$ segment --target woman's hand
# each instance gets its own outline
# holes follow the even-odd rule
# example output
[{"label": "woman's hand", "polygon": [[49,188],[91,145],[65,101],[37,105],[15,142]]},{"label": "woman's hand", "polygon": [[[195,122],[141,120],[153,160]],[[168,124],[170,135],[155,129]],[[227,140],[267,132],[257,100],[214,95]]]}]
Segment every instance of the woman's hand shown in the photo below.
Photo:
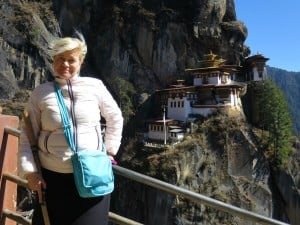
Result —
[{"label": "woman's hand", "polygon": [[46,183],[42,178],[40,174],[36,172],[34,172],[26,175],[26,179],[28,182],[28,188],[37,192],[38,196],[39,203],[43,203],[43,189],[46,189]]},{"label": "woman's hand", "polygon": [[117,165],[118,163],[117,162],[112,155],[108,155],[108,156],[110,159],[113,165]]}]

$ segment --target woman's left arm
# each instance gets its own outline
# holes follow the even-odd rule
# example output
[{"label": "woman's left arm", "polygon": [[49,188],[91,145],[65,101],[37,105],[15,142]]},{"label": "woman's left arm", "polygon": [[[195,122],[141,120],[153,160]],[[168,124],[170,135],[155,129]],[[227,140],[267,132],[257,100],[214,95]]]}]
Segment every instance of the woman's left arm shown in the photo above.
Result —
[{"label": "woman's left arm", "polygon": [[123,126],[123,118],[122,113],[119,107],[114,99],[103,83],[101,82],[101,95],[100,99],[101,99],[99,106],[100,106],[101,117],[102,115],[106,121],[105,139],[105,143],[108,154],[112,156],[116,155],[119,149],[121,142]]}]

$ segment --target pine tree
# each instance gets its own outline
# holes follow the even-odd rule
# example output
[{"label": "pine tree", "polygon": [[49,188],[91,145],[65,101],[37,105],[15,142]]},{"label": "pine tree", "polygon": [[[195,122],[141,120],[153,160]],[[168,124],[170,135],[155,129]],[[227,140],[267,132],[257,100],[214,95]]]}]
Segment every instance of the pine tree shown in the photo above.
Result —
[{"label": "pine tree", "polygon": [[262,129],[267,131],[263,137],[263,141],[266,152],[274,166],[281,168],[285,166],[291,150],[292,123],[291,114],[290,114],[287,101],[286,101],[284,93],[279,89],[273,81],[268,79],[262,82],[261,97],[259,103],[260,122],[262,125]]}]

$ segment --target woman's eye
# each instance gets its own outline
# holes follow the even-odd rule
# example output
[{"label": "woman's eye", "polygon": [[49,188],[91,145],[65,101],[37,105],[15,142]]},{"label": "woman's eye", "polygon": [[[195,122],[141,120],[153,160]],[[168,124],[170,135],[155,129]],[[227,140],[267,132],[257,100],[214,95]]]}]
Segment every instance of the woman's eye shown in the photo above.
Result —
[{"label": "woman's eye", "polygon": [[56,58],[55,61],[57,61],[59,63],[63,63],[67,62],[68,64],[72,64],[76,62],[76,60],[74,59],[70,59],[60,58]]}]

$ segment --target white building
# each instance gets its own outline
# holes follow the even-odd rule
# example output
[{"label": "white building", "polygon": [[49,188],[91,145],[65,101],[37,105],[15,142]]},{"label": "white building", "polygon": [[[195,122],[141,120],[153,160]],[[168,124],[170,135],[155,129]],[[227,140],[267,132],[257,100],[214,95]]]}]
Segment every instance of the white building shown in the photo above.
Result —
[{"label": "white building", "polygon": [[265,58],[264,56],[260,54],[257,54],[246,58],[244,68],[245,73],[244,74],[244,80],[247,81],[260,81],[265,80],[267,76],[267,72],[265,66],[267,60],[268,62],[269,58]]},{"label": "white building", "polygon": [[177,121],[172,119],[165,119],[161,118],[163,119],[154,119],[146,121],[147,127],[147,131],[146,138],[152,140],[168,142],[174,142],[182,140],[184,136],[184,131]]},{"label": "white building", "polygon": [[240,109],[241,105],[241,93],[244,93],[246,88],[246,84],[237,82],[232,79],[235,78],[237,70],[234,66],[223,65],[224,60],[215,58],[217,56],[211,53],[206,55],[206,59],[202,61],[202,67],[198,68],[188,69],[186,71],[194,76],[193,85],[189,86],[185,86],[183,80],[178,80],[176,85],[172,85],[168,88],[156,92],[161,95],[162,103],[167,106],[167,118],[170,118],[185,122],[193,115],[200,115],[205,117],[214,112],[221,107],[233,107]]},{"label": "white building", "polygon": [[224,59],[217,59],[217,55],[211,53],[205,56],[204,60],[200,61],[200,67],[185,70],[193,76],[193,84],[188,86],[184,85],[184,80],[177,80],[177,84],[169,86],[171,87],[155,92],[159,97],[161,106],[166,106],[166,110],[167,120],[155,120],[148,124],[148,138],[159,140],[178,140],[183,139],[184,131],[180,126],[175,128],[171,126],[174,121],[180,121],[185,124],[191,119],[201,116],[206,117],[219,109],[223,107],[229,107],[238,110],[242,110],[241,96],[245,94],[247,84],[243,82],[237,82],[236,79],[240,78],[244,81],[263,80],[265,75],[265,63],[267,59],[259,55],[247,58],[245,62],[246,69],[242,71],[242,79],[241,76],[241,67],[232,65],[224,65]]}]

